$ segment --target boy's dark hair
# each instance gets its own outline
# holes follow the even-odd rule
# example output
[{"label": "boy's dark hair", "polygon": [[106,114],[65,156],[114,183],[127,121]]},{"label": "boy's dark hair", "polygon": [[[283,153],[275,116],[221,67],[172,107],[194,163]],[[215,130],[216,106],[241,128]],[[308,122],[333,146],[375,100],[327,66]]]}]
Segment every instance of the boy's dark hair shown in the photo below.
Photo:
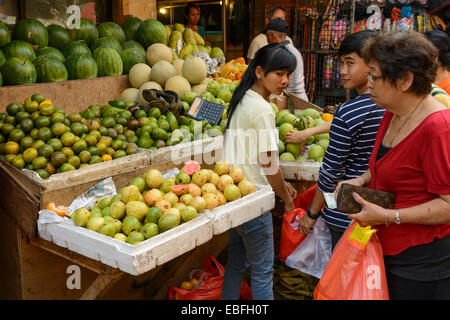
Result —
[{"label": "boy's dark hair", "polygon": [[278,6],[274,6],[270,8],[267,13],[267,18],[271,19],[271,18],[277,10],[281,10],[282,11],[286,14],[286,9],[284,7]]},{"label": "boy's dark hair", "polygon": [[438,59],[442,66],[450,70],[450,37],[444,32],[437,30],[431,30],[433,31],[428,31],[424,33],[428,40],[432,42],[434,46],[438,49]]},{"label": "boy's dark hair", "polygon": [[340,46],[338,50],[338,56],[339,58],[344,55],[353,53],[357,53],[361,58],[361,51],[363,47],[366,40],[376,35],[378,33],[374,30],[363,30],[365,31],[360,31],[349,35],[344,39]]}]

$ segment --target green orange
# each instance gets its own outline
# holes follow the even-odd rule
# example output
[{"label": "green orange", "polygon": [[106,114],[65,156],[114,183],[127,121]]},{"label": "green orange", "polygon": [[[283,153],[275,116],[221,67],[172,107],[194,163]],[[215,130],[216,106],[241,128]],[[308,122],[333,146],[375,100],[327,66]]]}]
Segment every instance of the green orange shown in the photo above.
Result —
[{"label": "green orange", "polygon": [[17,142],[13,141],[8,141],[5,145],[5,153],[8,154],[17,154],[19,151],[19,144]]},{"label": "green orange", "polygon": [[37,156],[38,158],[38,152],[36,149],[32,148],[28,148],[23,152],[22,157],[23,155],[23,160],[27,163],[31,163]]}]

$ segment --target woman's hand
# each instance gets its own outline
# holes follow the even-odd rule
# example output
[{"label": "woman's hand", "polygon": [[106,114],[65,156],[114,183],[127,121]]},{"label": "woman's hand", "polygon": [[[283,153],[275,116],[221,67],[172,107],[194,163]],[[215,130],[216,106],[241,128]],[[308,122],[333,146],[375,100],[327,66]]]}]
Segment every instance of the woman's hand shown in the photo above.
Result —
[{"label": "woman's hand", "polygon": [[362,207],[361,211],[356,214],[348,214],[348,218],[357,220],[361,226],[366,227],[364,226],[369,226],[378,225],[386,223],[386,209],[379,206],[364,199],[359,195],[357,193],[353,193],[353,197],[357,203],[359,203]]},{"label": "woman's hand", "polygon": [[285,143],[292,143],[301,144],[301,152],[303,151],[304,145],[309,136],[310,136],[306,130],[299,131],[295,130],[291,130],[286,134]]},{"label": "woman's hand", "polygon": [[311,219],[308,215],[304,215],[299,221],[298,226],[299,233],[300,232],[304,234],[308,234],[313,232],[313,228],[317,220],[315,220]]},{"label": "woman's hand", "polygon": [[352,179],[339,181],[334,192],[336,198],[337,200],[337,196],[343,183],[345,183],[357,186],[364,186],[364,181],[360,178],[362,177],[357,177],[359,178],[354,178]]}]

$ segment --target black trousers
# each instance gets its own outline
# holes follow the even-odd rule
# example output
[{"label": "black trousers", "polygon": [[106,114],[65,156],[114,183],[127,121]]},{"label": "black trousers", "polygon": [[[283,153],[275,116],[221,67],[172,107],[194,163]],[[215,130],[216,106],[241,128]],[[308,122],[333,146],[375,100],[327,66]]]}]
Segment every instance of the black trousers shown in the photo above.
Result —
[{"label": "black trousers", "polygon": [[404,278],[394,275],[387,269],[386,274],[389,292],[391,300],[450,300],[450,278],[433,281],[417,281]]}]

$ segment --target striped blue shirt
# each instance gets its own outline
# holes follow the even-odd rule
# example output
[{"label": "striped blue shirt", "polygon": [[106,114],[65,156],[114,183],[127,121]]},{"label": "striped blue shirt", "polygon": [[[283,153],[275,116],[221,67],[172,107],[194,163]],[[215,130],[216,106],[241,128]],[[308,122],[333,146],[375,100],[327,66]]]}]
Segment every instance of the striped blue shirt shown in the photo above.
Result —
[{"label": "striped blue shirt", "polygon": [[[340,105],[336,110],[333,119],[330,131],[330,140],[329,145],[323,158],[323,162],[319,171],[318,187],[322,192],[333,193],[339,180],[345,180],[358,177],[364,173],[368,168],[368,163],[374,145],[379,124],[384,114],[385,110],[379,107],[371,100],[369,94],[363,94]],[[327,223],[342,228],[347,228],[350,221],[345,213],[330,209],[326,206],[321,214]]]}]

